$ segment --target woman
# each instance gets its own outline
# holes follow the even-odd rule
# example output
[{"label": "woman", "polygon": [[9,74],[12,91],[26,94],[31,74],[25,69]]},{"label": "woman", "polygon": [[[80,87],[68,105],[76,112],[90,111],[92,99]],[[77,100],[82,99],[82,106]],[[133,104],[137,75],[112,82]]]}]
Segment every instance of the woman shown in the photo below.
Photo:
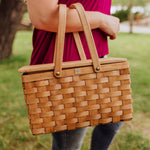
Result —
[{"label": "woman", "polygon": [[[119,31],[119,19],[115,17],[109,16],[110,12],[111,0],[51,0],[27,0],[28,12],[33,25],[35,26],[33,37],[33,51],[30,65],[46,63],[51,63],[53,60],[54,49],[55,37],[57,31],[58,25],[58,16],[59,8],[58,6],[60,3],[68,5],[67,12],[67,19],[65,43],[63,61],[68,61],[79,60],[79,57],[75,43],[71,32],[81,31],[80,34],[81,39],[87,59],[90,59],[90,55],[86,41],[83,33],[83,29],[78,15],[75,9],[70,9],[69,6],[74,3],[79,2],[83,5],[86,11],[86,15],[90,24],[95,42],[97,50],[99,57],[104,57],[109,53],[108,51],[107,36],[110,36],[110,39],[116,39]],[[84,136],[86,132],[87,128],[81,128],[74,130],[70,131],[66,131],[53,133],[53,150],[80,150]],[[107,150],[121,124],[122,123],[112,123],[105,125],[99,125],[95,127],[92,135],[91,150]]]}]

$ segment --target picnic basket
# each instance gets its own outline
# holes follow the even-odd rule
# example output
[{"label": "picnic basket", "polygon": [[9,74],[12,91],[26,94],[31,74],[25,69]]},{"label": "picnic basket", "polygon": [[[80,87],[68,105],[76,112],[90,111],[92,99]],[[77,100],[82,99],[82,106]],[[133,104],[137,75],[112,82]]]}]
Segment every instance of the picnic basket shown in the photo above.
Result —
[{"label": "picnic basket", "polygon": [[22,73],[22,82],[26,104],[28,111],[28,117],[30,121],[30,127],[33,135],[36,135],[74,129],[101,124],[114,123],[122,121],[127,121],[132,119],[132,103],[130,83],[130,70],[128,61],[124,58],[98,58],[98,57],[94,41],[92,35],[90,27],[85,15],[84,9],[81,4],[77,3],[70,7],[76,9],[79,15],[84,31],[91,56],[91,59],[87,60],[78,33],[73,33],[81,60],[78,61],[62,62],[63,53],[66,22],[66,5],[60,4],[59,7],[59,24],[55,47],[54,62],[55,63],[26,66],[19,69],[18,72]]}]

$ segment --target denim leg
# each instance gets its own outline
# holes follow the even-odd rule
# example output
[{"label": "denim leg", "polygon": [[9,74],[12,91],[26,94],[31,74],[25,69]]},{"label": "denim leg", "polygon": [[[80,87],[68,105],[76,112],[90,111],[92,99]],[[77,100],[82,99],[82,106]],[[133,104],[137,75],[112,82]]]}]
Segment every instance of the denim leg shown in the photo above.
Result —
[{"label": "denim leg", "polygon": [[118,122],[120,123],[111,123],[103,125],[101,124],[95,127],[92,134],[91,149],[92,150],[107,150],[109,146],[112,142],[113,139],[118,131],[122,124],[122,122]]},{"label": "denim leg", "polygon": [[56,132],[52,134],[53,136],[53,143],[52,150],[80,150],[83,140],[87,130],[87,126],[86,128],[80,128],[73,130],[58,132]]}]

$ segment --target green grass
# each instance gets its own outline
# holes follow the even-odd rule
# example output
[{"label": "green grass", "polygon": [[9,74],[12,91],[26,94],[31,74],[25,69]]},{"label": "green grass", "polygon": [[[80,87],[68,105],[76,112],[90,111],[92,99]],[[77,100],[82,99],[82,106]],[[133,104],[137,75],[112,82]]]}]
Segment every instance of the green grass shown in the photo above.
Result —
[{"label": "green grass", "polygon": [[150,98],[150,91],[149,93],[150,87],[150,62],[150,58],[149,60],[150,55],[149,40],[149,35],[136,34],[130,35],[132,34],[121,34],[118,39],[110,42],[110,55],[116,57],[114,56],[120,57],[124,57],[128,58],[130,65],[131,69],[132,85],[133,94],[133,98],[136,97],[136,101],[134,101],[134,111],[141,111],[145,113],[150,116],[149,110],[150,104],[149,100]]},{"label": "green grass", "polygon": [[[52,139],[51,134],[42,135],[36,136],[32,136],[31,132],[29,128],[29,123],[27,118],[27,114],[26,105],[23,97],[23,93],[21,85],[21,74],[17,73],[17,71],[21,66],[29,64],[32,50],[32,33],[25,31],[21,31],[17,33],[15,41],[13,47],[13,56],[8,60],[0,62],[0,127],[0,150],[50,150],[51,148]],[[110,150],[150,150],[150,126],[149,128],[150,120],[150,80],[150,60],[149,35],[143,34],[125,34],[121,33],[117,40],[111,41],[109,42],[110,48],[110,56],[117,57],[124,57],[128,58],[130,65],[131,69],[132,87],[132,91],[134,111],[134,118],[132,121],[124,123],[123,127],[120,130],[110,148]],[[90,127],[87,133],[83,143],[82,150],[89,150],[90,146],[92,127]]]}]

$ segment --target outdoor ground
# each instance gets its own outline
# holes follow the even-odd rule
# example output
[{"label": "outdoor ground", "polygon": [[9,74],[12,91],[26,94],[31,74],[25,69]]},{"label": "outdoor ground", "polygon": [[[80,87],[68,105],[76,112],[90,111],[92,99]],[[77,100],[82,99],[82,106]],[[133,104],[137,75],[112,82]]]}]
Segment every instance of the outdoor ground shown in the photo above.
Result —
[{"label": "outdoor ground", "polygon": [[[32,48],[32,33],[27,31],[21,31],[17,33],[13,48],[13,56],[8,60],[4,61],[0,63],[0,150],[51,150],[51,145],[52,139],[51,134],[35,136],[32,136],[31,132],[29,128],[29,123],[27,117],[27,113],[21,85],[21,74],[17,73],[17,71],[21,66],[29,64],[29,59],[31,54]],[[110,56],[119,57],[124,57],[128,58],[130,65],[131,69],[132,87],[132,91],[134,111],[134,119],[131,121],[125,123],[116,137],[113,143],[110,148],[110,150],[150,150],[150,85],[150,59],[149,34],[135,34],[121,33],[117,40],[111,41],[109,42],[110,48]],[[81,150],[90,150],[90,141],[91,133],[93,128],[91,126],[87,133]]]}]

